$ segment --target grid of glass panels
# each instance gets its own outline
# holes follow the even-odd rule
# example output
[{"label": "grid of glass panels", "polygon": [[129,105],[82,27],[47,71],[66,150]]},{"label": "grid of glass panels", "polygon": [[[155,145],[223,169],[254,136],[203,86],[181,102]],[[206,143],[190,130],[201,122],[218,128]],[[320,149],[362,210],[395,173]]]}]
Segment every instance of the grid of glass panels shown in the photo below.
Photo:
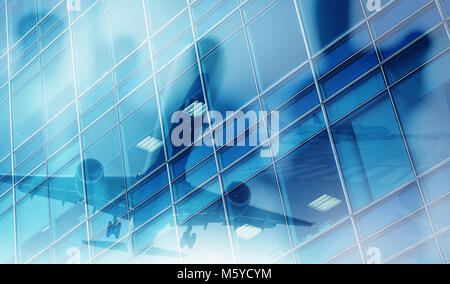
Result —
[{"label": "grid of glass panels", "polygon": [[[383,0],[381,12],[369,11],[366,1],[278,0],[87,0],[0,0],[0,177],[0,263],[434,263],[450,262],[449,210],[450,146],[449,0]],[[175,147],[171,142],[171,114],[187,107],[192,100],[204,105],[211,111],[256,111],[279,112],[281,125],[276,132],[266,126],[255,147],[242,147],[216,143],[229,125],[208,119],[202,128],[207,146]],[[246,140],[257,128],[257,123],[273,124],[270,116],[252,122],[231,141]]]}]

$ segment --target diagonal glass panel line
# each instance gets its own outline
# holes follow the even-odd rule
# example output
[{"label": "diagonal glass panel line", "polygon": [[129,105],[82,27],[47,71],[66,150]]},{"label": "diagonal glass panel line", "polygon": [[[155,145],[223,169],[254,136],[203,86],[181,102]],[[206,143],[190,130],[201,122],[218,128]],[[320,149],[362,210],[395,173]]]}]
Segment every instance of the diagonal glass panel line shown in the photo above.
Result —
[{"label": "diagonal glass panel line", "polygon": [[[445,68],[450,62],[449,0],[381,0],[381,10],[372,10],[368,0],[343,0],[331,5],[324,0],[148,0],[42,1],[0,0],[0,53],[0,113],[9,129],[1,138],[0,177],[0,255],[2,260],[13,263],[294,263],[449,263],[449,206],[450,159],[446,147],[450,134],[446,121],[450,118],[450,76]],[[177,148],[171,136],[180,124],[172,123],[174,113],[183,113],[193,140]],[[240,128],[237,112],[245,114],[247,121]],[[254,121],[251,114],[263,111]]]}]

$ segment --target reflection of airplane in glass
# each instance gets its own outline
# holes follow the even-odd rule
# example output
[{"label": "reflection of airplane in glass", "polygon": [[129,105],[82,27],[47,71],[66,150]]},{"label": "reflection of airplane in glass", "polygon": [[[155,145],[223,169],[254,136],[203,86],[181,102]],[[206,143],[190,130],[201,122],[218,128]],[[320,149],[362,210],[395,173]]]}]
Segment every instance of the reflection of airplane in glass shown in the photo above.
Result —
[{"label": "reflection of airplane in glass", "polygon": [[[230,213],[229,217],[232,221],[237,237],[244,239],[250,234],[257,232],[258,234],[264,230],[273,228],[279,225],[286,224],[285,216],[281,214],[256,207],[250,205],[252,198],[251,189],[245,184],[240,185],[236,183],[230,186],[230,189],[239,186],[239,194],[227,195],[225,199],[228,205]],[[188,228],[184,233],[180,241],[181,247],[187,246],[192,249],[194,247],[197,237],[195,233],[192,233],[192,228],[197,226],[207,228],[208,224],[219,223],[227,225],[224,216],[224,212],[221,207],[213,207],[214,210],[204,211],[195,215],[195,217],[188,222],[188,225],[182,225]],[[287,217],[293,226],[310,227],[314,225],[313,223],[299,219]],[[186,220],[192,214],[181,212],[176,213],[181,219]],[[220,198],[217,195],[216,199]]]},{"label": "reflection of airplane in glass", "polygon": [[[285,224],[285,216],[277,213],[250,206],[251,196],[250,189],[244,184],[240,186],[240,194],[227,197],[226,200],[233,212],[233,218],[239,218],[239,223],[234,225],[237,232],[246,228],[255,228],[262,230],[280,225]],[[83,203],[85,199],[82,172],[81,164],[73,177],[54,177],[55,182],[52,187],[52,194],[49,198],[60,201],[64,204],[72,203],[77,204]],[[100,199],[109,200],[108,191],[108,186],[123,180],[123,177],[106,177],[101,163],[96,160],[89,159],[84,161],[85,174],[84,181],[91,191],[96,193],[95,199]],[[224,211],[222,210],[216,212],[200,213],[196,215],[195,223],[189,222],[189,225],[180,225],[188,228],[181,241],[182,246],[188,246],[192,248],[195,245],[196,235],[191,233],[192,226],[203,226],[207,228],[208,224],[217,223],[221,223],[226,226],[224,215]],[[108,225],[106,235],[109,239],[113,235],[116,239],[120,239],[121,225],[118,221],[120,217],[111,215],[112,220]],[[310,227],[313,223],[298,219],[290,218],[292,225]],[[192,213],[183,212],[177,212],[179,219],[185,220],[191,217]],[[35,194],[43,195],[45,198],[49,197],[46,191],[37,191]],[[214,195],[210,200],[216,200],[221,198],[215,193],[209,193]],[[105,243],[97,242],[94,244],[105,245]],[[103,212],[105,215],[109,212]]]}]

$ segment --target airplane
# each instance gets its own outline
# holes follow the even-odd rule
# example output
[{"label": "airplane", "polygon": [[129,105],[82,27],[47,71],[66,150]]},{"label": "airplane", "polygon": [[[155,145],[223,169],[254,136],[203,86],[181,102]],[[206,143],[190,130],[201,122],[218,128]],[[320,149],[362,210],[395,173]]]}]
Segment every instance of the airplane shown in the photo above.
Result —
[{"label": "airplane", "polygon": [[[45,182],[48,177],[32,176],[4,176],[0,182],[19,181],[23,184],[30,182],[30,187],[15,187],[24,194],[30,193],[31,197],[41,194],[46,198],[60,201],[62,205],[69,204],[83,204],[86,200],[89,205],[93,206],[93,212],[97,211],[97,204],[107,204],[118,196],[112,189],[124,183],[124,176],[106,176],[102,163],[95,159],[85,159],[78,167],[74,176],[58,176],[52,178],[52,188],[50,197],[47,191],[31,190],[36,187],[36,182]],[[239,200],[225,200],[233,209],[233,213],[239,212],[239,223],[235,227],[248,225],[262,229],[271,228],[279,224],[285,224],[286,216],[272,212],[259,208],[250,206],[251,194],[242,194]],[[197,225],[207,226],[212,223],[223,223],[223,213],[219,212],[200,213],[193,219],[194,223],[190,222],[180,242],[182,247],[187,246],[193,249],[197,236],[192,233],[192,226]],[[376,139],[375,137],[383,139],[398,139],[388,134],[389,130],[378,127],[373,128],[361,129],[357,132],[368,132],[367,139]],[[113,236],[118,240],[121,232],[121,224],[116,222],[120,217],[111,215],[112,219],[109,223],[107,229],[107,237]],[[296,226],[312,227],[314,223],[287,216],[290,221]],[[340,25],[331,25],[347,31],[349,24],[347,15],[343,15],[340,19]],[[173,97],[162,98],[162,104],[173,106],[180,103],[177,98]],[[192,93],[198,89],[189,90],[187,97],[204,104],[203,97],[199,97]],[[336,131],[351,139],[354,135],[353,130],[343,128]],[[320,33],[324,35],[320,39],[324,45],[333,37],[328,33]],[[318,21],[320,30],[327,30],[331,26],[325,21]],[[180,109],[184,109],[194,102],[187,100]],[[95,245],[107,247],[108,243],[91,242]],[[136,176],[138,180],[148,174],[144,171],[142,176]],[[248,190],[243,183],[244,192]],[[92,197],[97,202],[90,202]],[[341,30],[333,32],[340,34]],[[232,97],[230,96],[230,104],[232,104]],[[181,107],[167,107],[170,109]],[[322,11],[319,6],[317,11]],[[324,142],[329,143],[328,138]],[[150,154],[148,160],[152,159]],[[84,193],[86,189],[88,196]],[[150,160],[147,164],[152,164]]]},{"label": "airplane", "polygon": [[[87,190],[95,191],[95,199],[100,200],[106,204],[114,199],[108,193],[108,187],[112,186],[116,183],[123,182],[123,177],[119,176],[105,176],[103,166],[99,161],[92,159],[86,159],[83,163],[86,174],[83,179],[81,163],[73,177],[65,176],[61,176],[53,177],[54,182],[51,189],[52,194],[49,196],[47,191],[40,190],[29,192],[21,192],[24,194],[30,194],[31,198],[38,196],[60,201],[63,206],[66,204],[82,204],[86,200],[84,192],[83,182],[86,183]],[[245,183],[239,186],[244,193],[232,198],[225,198],[236,215],[247,224],[262,229],[272,228],[278,225],[286,224],[284,215],[258,208],[249,205],[251,200],[251,195],[250,190]],[[214,212],[210,213],[200,213],[196,215],[195,222],[188,225],[180,225],[188,228],[181,241],[182,246],[187,245],[192,248],[195,244],[196,234],[191,234],[192,226],[197,225],[204,226],[206,231],[208,224],[219,223],[226,225],[223,212]],[[108,238],[112,236],[119,240],[122,225],[117,221],[123,217],[111,215],[112,221],[109,222],[106,231],[106,237]],[[300,226],[311,227],[314,223],[294,218],[289,218],[294,226]],[[186,212],[177,212],[178,215],[184,219],[190,218]],[[214,193],[210,193],[215,195],[209,199],[214,200],[222,197]],[[18,191],[28,187],[17,187]],[[21,180],[24,177],[14,177]],[[11,175],[7,178],[13,178]],[[102,212],[107,214],[110,212]]]}]

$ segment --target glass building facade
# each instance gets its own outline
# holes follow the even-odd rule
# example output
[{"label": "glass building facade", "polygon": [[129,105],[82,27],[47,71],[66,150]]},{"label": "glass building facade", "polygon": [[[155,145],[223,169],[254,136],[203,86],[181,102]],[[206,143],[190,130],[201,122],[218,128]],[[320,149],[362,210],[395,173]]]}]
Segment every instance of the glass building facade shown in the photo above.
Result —
[{"label": "glass building facade", "polygon": [[[381,0],[381,9],[374,8],[377,1],[347,0],[0,0],[0,239],[0,263],[450,263],[450,0]],[[173,144],[173,134],[177,128],[172,115],[179,111],[191,118],[190,146]],[[263,114],[246,120],[244,129],[235,128],[232,111]]]}]

